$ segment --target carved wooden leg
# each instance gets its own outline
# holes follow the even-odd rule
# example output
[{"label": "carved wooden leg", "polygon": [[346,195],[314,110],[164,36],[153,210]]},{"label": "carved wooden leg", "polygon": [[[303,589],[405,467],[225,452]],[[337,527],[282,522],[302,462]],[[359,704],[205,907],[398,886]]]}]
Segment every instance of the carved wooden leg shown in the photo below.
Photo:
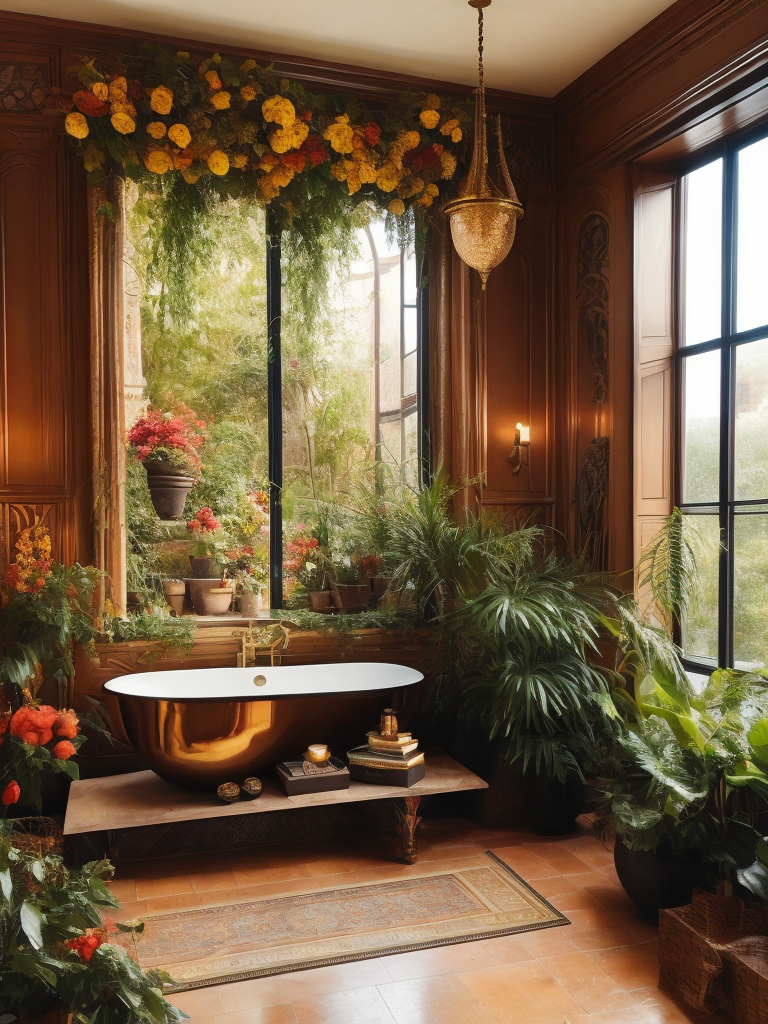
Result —
[{"label": "carved wooden leg", "polygon": [[404,797],[405,811],[396,803],[395,807],[397,818],[397,831],[401,841],[402,858],[405,863],[412,864],[416,862],[418,850],[417,830],[421,820],[417,813],[420,802],[420,796]]}]

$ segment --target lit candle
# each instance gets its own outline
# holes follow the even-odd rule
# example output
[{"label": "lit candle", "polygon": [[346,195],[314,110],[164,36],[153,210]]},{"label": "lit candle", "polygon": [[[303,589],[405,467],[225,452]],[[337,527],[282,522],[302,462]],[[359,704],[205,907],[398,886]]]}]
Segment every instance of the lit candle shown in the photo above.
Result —
[{"label": "lit candle", "polygon": [[324,760],[327,756],[328,748],[326,744],[310,744],[308,748],[308,752],[313,760],[318,761]]},{"label": "lit candle", "polygon": [[515,428],[519,431],[519,444],[526,444],[530,443],[530,426],[523,426],[522,424],[518,423]]}]

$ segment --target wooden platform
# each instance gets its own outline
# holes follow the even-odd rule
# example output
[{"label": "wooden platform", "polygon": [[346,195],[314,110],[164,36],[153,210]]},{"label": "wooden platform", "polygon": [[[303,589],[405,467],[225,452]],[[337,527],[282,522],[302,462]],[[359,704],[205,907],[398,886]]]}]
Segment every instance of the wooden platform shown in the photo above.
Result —
[{"label": "wooden platform", "polygon": [[200,820],[374,800],[407,800],[414,812],[420,798],[432,795],[487,788],[487,783],[445,754],[426,755],[426,777],[409,789],[352,782],[348,790],[288,797],[269,776],[264,779],[264,791],[257,800],[222,804],[215,795],[183,789],[163,780],[151,771],[146,771],[72,782],[64,827],[66,835],[117,830]]}]

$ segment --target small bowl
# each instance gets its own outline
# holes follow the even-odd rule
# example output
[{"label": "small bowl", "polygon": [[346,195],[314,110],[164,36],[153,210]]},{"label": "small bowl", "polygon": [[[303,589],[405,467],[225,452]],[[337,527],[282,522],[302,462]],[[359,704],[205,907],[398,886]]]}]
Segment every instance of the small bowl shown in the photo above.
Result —
[{"label": "small bowl", "polygon": [[216,791],[219,799],[226,803],[233,803],[240,799],[241,793],[240,786],[234,782],[225,782],[218,787]]},{"label": "small bowl", "polygon": [[240,789],[242,797],[250,800],[258,798],[262,793],[262,783],[258,778],[253,777],[245,779]]}]

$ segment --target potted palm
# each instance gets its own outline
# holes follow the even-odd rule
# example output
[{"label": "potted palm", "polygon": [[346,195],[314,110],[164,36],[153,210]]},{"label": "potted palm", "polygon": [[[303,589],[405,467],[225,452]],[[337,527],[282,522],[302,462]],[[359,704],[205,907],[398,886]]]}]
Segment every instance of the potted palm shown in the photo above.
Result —
[{"label": "potted palm", "polygon": [[147,483],[152,503],[161,520],[181,519],[187,496],[199,477],[201,463],[199,451],[208,434],[206,423],[183,403],[178,403],[170,413],[150,408],[146,414],[138,419],[128,433],[129,453],[143,465],[147,475]]}]

